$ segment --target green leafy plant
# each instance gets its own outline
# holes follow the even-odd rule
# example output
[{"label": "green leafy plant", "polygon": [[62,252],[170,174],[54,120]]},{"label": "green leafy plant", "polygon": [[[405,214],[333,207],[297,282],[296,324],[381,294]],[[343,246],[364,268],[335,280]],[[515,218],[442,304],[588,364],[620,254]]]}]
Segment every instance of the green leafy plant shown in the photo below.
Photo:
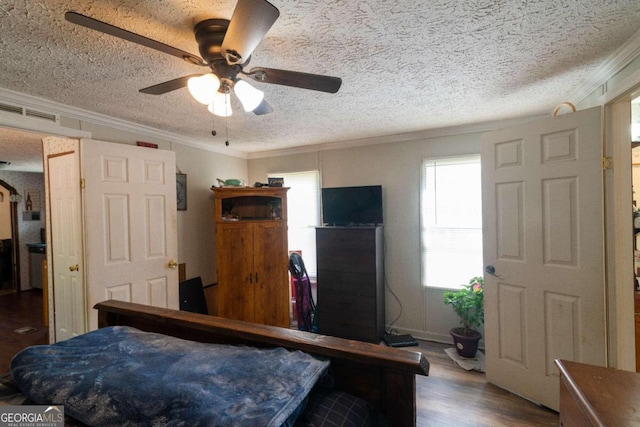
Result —
[{"label": "green leafy plant", "polygon": [[484,305],[483,288],[484,282],[482,277],[473,277],[463,288],[457,291],[450,291],[444,292],[444,303],[452,306],[455,312],[459,316],[464,329],[464,334],[469,336],[469,331],[474,331],[484,323]]}]

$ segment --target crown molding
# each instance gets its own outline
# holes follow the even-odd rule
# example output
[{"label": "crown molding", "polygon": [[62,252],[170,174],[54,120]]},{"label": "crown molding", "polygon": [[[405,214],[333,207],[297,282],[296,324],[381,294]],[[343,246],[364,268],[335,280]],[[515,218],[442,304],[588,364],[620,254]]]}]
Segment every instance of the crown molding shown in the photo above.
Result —
[{"label": "crown molding", "polygon": [[338,141],[278,150],[274,150],[250,153],[247,156],[248,160],[324,151],[359,147],[390,143],[418,141],[422,141],[434,138],[476,133],[494,130],[531,121],[546,116],[539,115],[533,116],[464,125],[430,129],[419,131],[381,136],[377,137]]},{"label": "crown molding", "polygon": [[39,119],[0,111],[0,127],[32,132],[43,134],[80,138],[91,138],[91,133],[89,132],[62,126],[56,123],[44,121]]},{"label": "crown molding", "polygon": [[610,57],[601,64],[596,71],[589,79],[572,93],[569,99],[572,99],[574,104],[578,105],[600,87],[606,84],[606,82],[628,65],[640,55],[640,29],[613,53]]},{"label": "crown molding", "polygon": [[[45,99],[2,88],[0,88],[0,101],[5,101],[19,105],[23,107],[43,110],[55,114],[77,120],[89,122],[107,127],[138,134],[145,136],[159,139],[229,156],[247,159],[247,154],[231,149],[212,146],[210,142],[190,138],[170,132],[164,131],[147,126],[77,108]],[[68,134],[81,131],[76,129],[59,126],[56,128],[61,132],[67,132],[67,134],[44,129],[36,131],[46,133],[50,132],[58,135],[90,137],[90,133],[84,131],[84,135]],[[21,128],[17,119],[15,124],[6,124],[0,121],[1,125],[14,128]]]}]

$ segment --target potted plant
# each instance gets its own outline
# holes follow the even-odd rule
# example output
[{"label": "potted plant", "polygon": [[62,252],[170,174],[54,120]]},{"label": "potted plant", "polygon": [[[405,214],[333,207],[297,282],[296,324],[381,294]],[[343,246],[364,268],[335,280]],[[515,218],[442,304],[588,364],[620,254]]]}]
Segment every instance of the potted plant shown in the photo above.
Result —
[{"label": "potted plant", "polygon": [[470,358],[474,358],[477,351],[479,341],[482,335],[476,328],[480,327],[484,322],[483,291],[483,286],[484,282],[482,277],[473,277],[463,288],[457,291],[450,291],[444,292],[444,300],[445,304],[451,305],[456,313],[460,318],[462,326],[454,328],[450,330],[457,351],[460,356]]}]

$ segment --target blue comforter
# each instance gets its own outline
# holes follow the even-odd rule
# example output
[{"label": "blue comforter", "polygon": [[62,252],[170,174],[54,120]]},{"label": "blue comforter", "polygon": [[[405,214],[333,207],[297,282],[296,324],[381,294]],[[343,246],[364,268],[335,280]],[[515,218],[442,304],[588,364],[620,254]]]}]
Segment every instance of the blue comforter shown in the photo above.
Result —
[{"label": "blue comforter", "polygon": [[158,334],[143,332],[134,328],[117,326],[101,329],[56,344],[30,347],[17,354],[11,362],[12,375],[24,394],[38,404],[62,404],[67,414],[89,425],[112,426],[155,425],[170,426],[279,426],[290,421],[317,380],[325,371],[329,363],[302,352],[280,348],[260,349],[249,347],[198,343]]}]

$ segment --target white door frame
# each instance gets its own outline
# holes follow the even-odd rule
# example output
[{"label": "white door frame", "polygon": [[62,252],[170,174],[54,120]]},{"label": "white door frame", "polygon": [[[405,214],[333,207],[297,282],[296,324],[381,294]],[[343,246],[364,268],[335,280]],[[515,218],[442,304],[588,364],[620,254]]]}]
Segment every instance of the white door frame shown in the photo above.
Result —
[{"label": "white door frame", "polygon": [[603,99],[605,115],[604,136],[605,156],[610,157],[612,162],[611,168],[605,171],[604,177],[606,239],[605,262],[607,287],[606,292],[608,327],[608,366],[630,371],[636,371],[635,349],[634,276],[632,212],[631,117],[631,101],[633,94],[638,95],[638,87],[629,90],[613,99]]}]

